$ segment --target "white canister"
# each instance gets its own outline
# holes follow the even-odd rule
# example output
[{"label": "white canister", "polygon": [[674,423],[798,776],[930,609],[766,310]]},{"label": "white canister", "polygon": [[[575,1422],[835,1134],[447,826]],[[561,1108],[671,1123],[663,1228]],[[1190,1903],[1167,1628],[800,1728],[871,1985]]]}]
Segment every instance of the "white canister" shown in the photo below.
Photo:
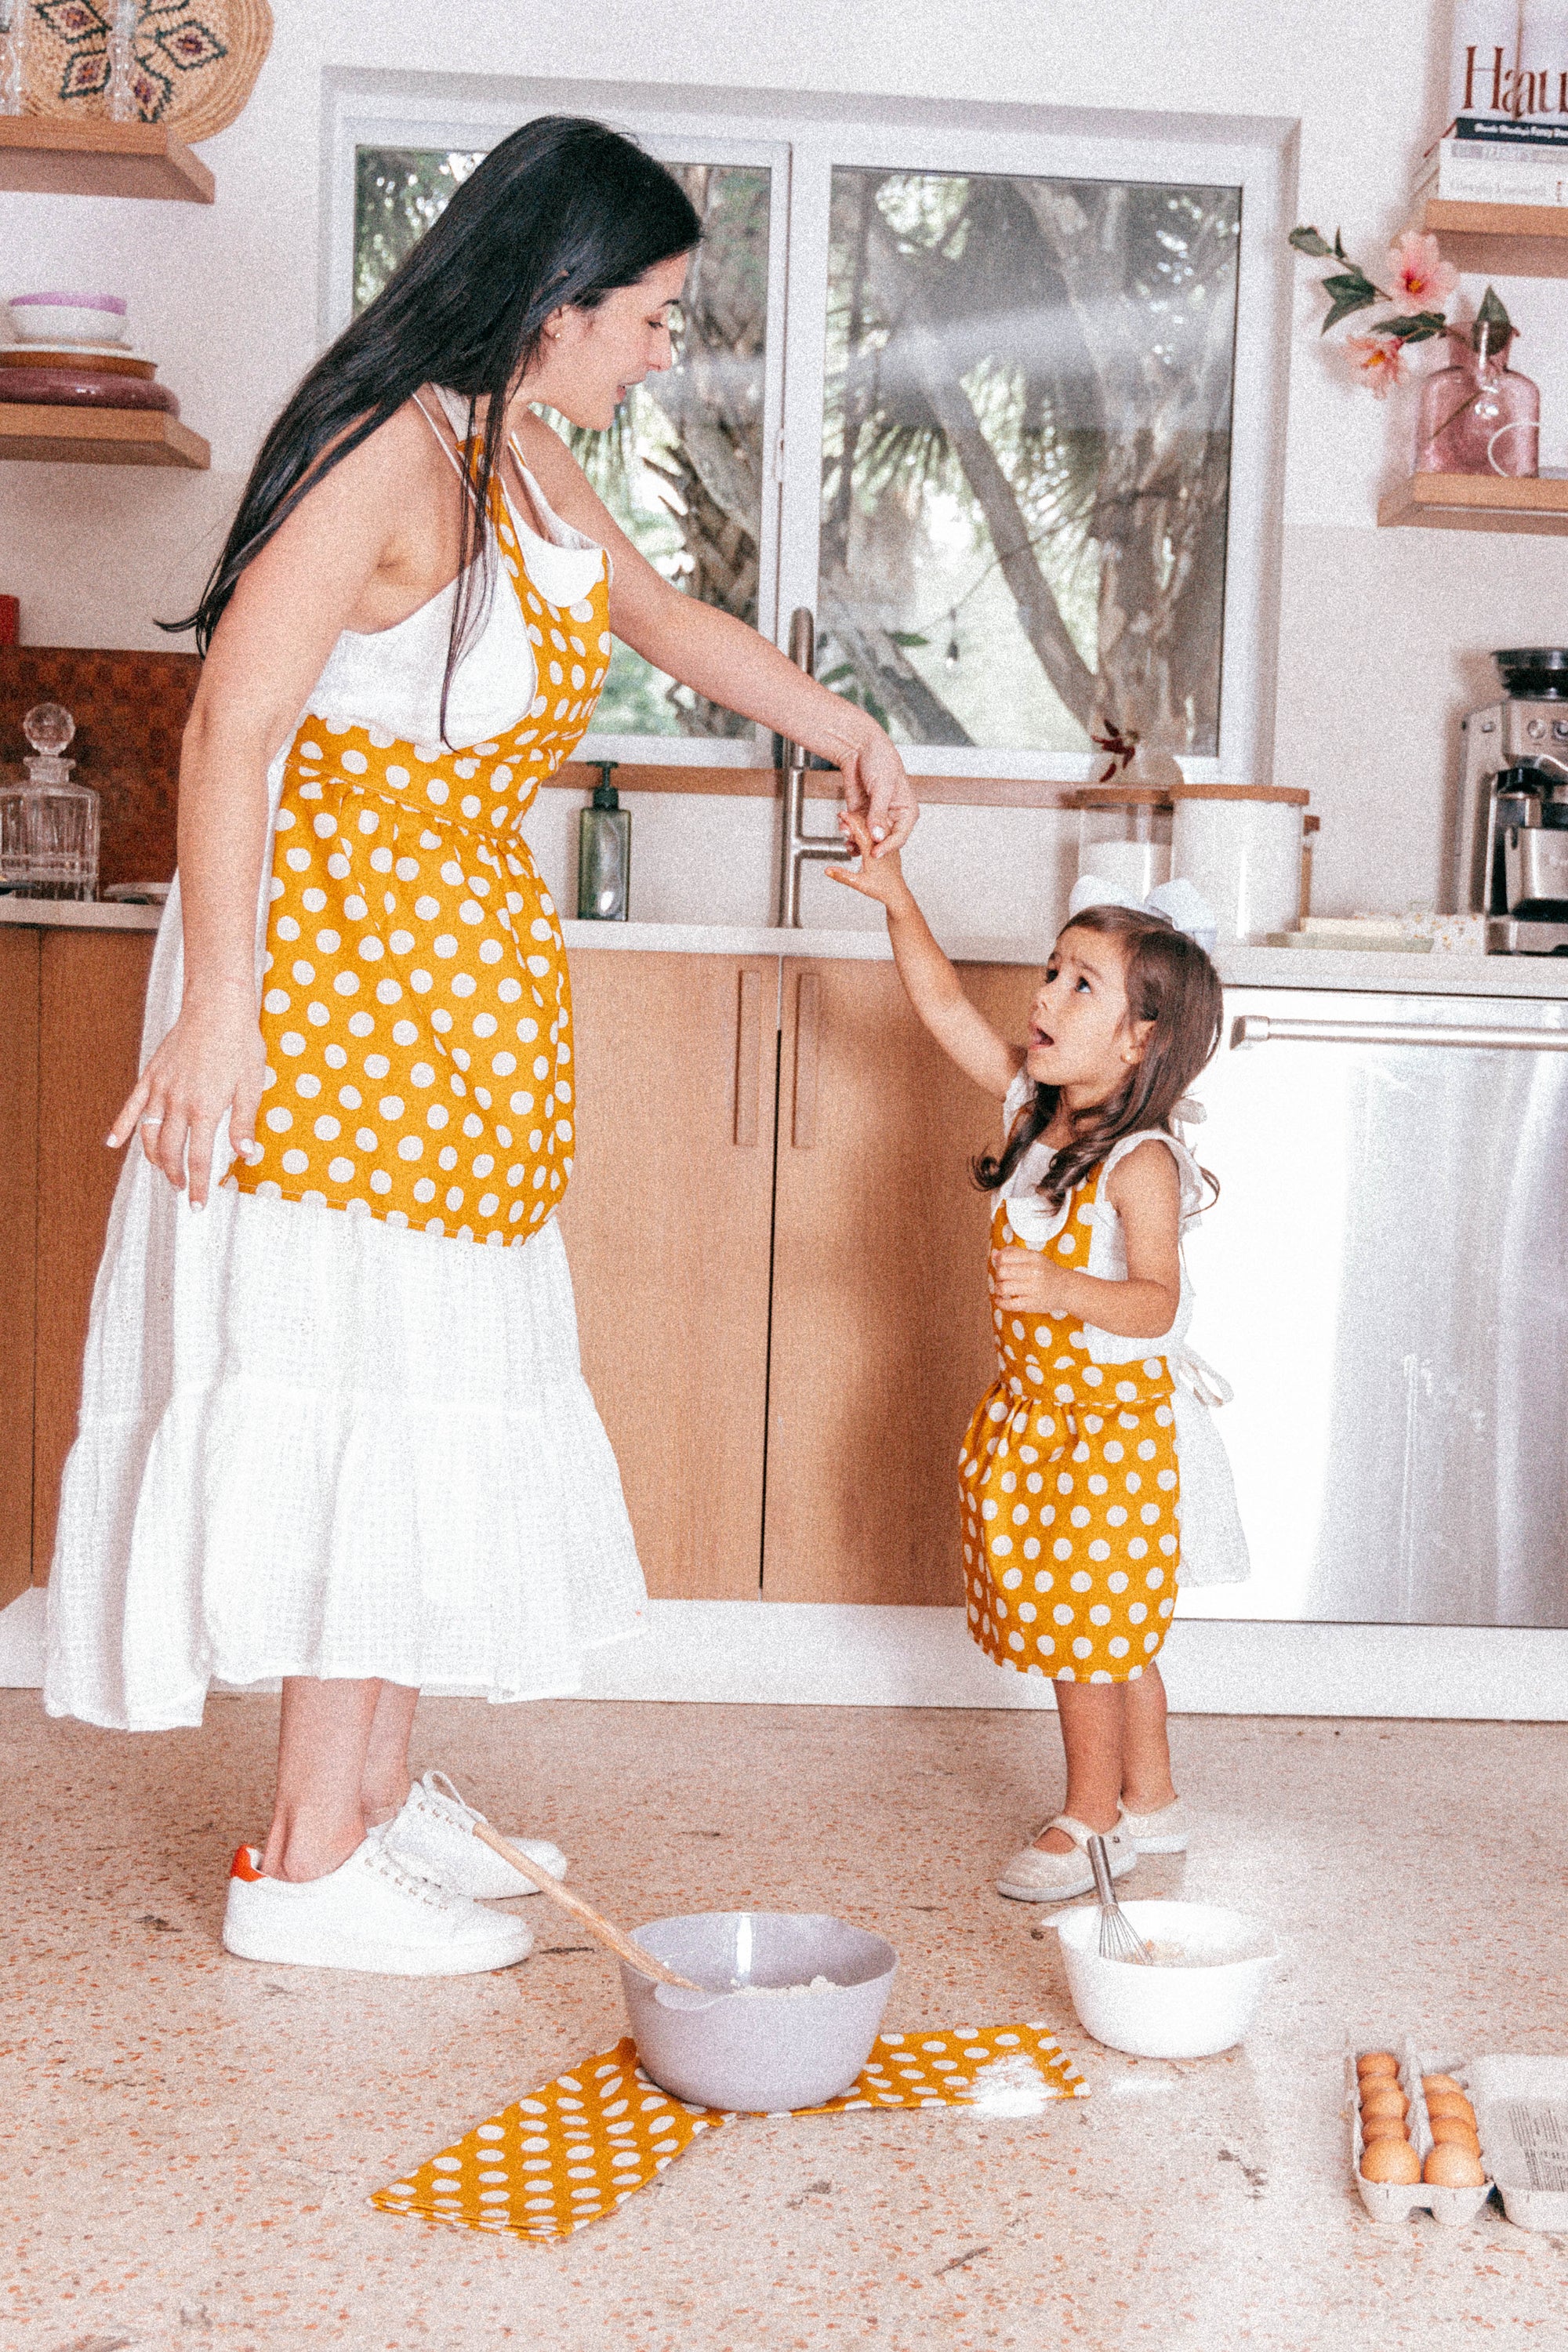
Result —
[{"label": "white canister", "polygon": [[1296,927],[1301,909],[1302,822],[1308,793],[1291,787],[1190,785],[1174,790],[1172,873],[1193,883],[1215,910],[1218,944],[1260,940],[1266,934]]}]

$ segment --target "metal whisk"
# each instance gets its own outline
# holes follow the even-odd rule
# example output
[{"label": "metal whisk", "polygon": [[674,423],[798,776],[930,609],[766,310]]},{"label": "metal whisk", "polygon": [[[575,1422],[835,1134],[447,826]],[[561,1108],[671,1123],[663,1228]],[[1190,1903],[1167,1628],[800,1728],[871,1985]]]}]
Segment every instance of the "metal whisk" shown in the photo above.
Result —
[{"label": "metal whisk", "polygon": [[1104,1836],[1094,1834],[1088,1840],[1088,1851],[1100,1905],[1099,1955],[1102,1958],[1144,1965],[1152,1965],[1149,1946],[1137,1934],[1119,1905],[1112,1883]]}]

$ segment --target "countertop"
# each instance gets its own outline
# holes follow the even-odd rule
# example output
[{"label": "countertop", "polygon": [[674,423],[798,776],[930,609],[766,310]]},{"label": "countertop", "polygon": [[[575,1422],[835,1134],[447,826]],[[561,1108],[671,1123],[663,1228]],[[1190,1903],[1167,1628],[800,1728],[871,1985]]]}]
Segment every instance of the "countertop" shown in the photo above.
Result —
[{"label": "countertop", "polygon": [[[1214,959],[1223,982],[1230,987],[1287,987],[1466,997],[1568,1000],[1568,957],[1467,957],[1446,954],[1238,946],[1218,949]],[[567,921],[563,926],[568,949],[826,960],[888,961],[890,952],[884,930]],[[155,906],[29,900],[0,895],[0,922],[37,927],[153,931],[162,911]],[[1049,950],[1050,939],[1041,938],[943,938],[942,944],[955,961],[1038,965]]]}]

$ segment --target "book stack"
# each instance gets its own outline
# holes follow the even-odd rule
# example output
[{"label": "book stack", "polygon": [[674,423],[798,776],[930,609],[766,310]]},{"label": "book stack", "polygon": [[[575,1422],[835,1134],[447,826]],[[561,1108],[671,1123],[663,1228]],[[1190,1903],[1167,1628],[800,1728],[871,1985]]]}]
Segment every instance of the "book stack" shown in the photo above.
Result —
[{"label": "book stack", "polygon": [[1459,202],[1550,207],[1568,205],[1568,4],[1561,0],[1458,0],[1450,90],[1451,118],[1446,131],[1426,156],[1414,190],[1416,196]]},{"label": "book stack", "polygon": [[1531,124],[1503,124],[1483,119],[1460,117],[1431,152],[1414,189],[1416,196],[1457,202],[1552,207],[1568,205],[1568,118],[1562,127]]}]

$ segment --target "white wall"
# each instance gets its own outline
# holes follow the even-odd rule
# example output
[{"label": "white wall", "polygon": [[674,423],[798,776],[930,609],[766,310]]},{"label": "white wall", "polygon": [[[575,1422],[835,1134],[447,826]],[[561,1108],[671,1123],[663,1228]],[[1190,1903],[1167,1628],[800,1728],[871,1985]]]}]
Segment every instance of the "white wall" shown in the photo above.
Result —
[{"label": "white wall", "polygon": [[[278,40],[247,113],[203,151],[218,181],[214,207],[0,195],[5,286],[83,284],[127,292],[139,335],[215,451],[210,476],[11,465],[0,471],[0,589],[20,594],[28,642],[154,646],[153,618],[190,604],[216,547],[259,434],[315,347],[320,278],[322,75],[329,68],[552,75],[1300,117],[1301,216],[1335,227],[1375,274],[1390,236],[1405,223],[1411,171],[1443,103],[1450,0],[1134,0],[1089,15],[1071,0],[799,0],[766,12],[740,0],[607,0],[542,10],[516,0],[274,0]],[[1303,265],[1291,383],[1276,780],[1307,786],[1323,820],[1317,903],[1322,910],[1399,907],[1435,897],[1458,715],[1490,691],[1488,647],[1568,636],[1564,550],[1554,540],[1373,529],[1378,490],[1410,461],[1414,395],[1381,405],[1342,378],[1316,341],[1313,276]],[[759,919],[770,903],[771,822],[762,803],[647,797],[637,810],[637,914]],[[1038,901],[1060,888],[1060,820],[948,809],[932,814],[917,866],[944,925],[994,933],[1041,927]],[[1522,284],[1506,289],[1521,329],[1520,362],[1544,387],[1543,463],[1568,463],[1568,289]],[[550,795],[538,821],[541,858],[559,887],[568,880],[566,795]]]}]

